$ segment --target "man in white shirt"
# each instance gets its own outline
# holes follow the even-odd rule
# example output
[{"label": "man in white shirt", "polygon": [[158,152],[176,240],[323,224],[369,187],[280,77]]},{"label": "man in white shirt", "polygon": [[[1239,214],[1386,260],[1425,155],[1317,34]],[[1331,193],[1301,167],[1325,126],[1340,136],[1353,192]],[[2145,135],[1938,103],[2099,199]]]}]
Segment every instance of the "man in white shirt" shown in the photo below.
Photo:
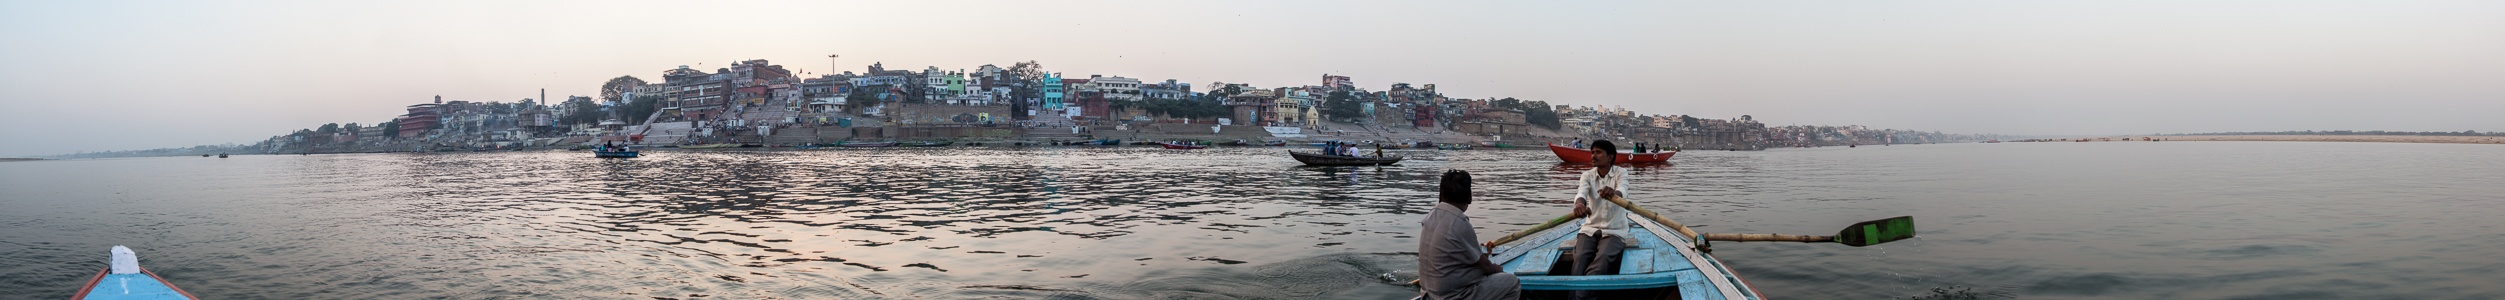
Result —
[{"label": "man in white shirt", "polygon": [[[1618,273],[1620,255],[1626,245],[1623,238],[1629,226],[1627,210],[1604,199],[1610,197],[1621,197],[1626,184],[1626,169],[1614,167],[1616,146],[1608,140],[1593,141],[1590,147],[1594,168],[1581,175],[1572,216],[1585,219],[1583,226],[1579,229],[1570,258],[1573,264],[1569,275],[1612,275]],[[1575,299],[1592,299],[1591,291],[1576,291],[1572,294]]]}]

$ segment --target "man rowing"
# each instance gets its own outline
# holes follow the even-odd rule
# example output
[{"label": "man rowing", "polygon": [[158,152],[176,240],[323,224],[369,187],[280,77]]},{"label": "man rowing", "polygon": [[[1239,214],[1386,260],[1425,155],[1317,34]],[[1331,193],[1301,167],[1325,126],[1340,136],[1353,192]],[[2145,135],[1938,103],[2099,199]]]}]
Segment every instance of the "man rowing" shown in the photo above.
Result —
[{"label": "man rowing", "polygon": [[[1570,216],[1586,220],[1579,230],[1572,250],[1570,275],[1617,275],[1621,253],[1625,247],[1624,237],[1629,227],[1626,209],[1603,199],[1614,197],[1621,197],[1626,184],[1626,169],[1614,167],[1616,146],[1609,140],[1596,140],[1591,145],[1591,160],[1594,168],[1581,175]],[[1589,291],[1578,291],[1573,292],[1573,299],[1594,299]]]}]

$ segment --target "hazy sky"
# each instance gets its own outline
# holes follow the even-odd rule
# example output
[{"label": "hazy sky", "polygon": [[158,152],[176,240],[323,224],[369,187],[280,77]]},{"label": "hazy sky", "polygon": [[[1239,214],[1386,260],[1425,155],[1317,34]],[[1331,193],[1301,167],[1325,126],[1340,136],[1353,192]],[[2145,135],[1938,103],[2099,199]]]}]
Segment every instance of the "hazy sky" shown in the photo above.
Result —
[{"label": "hazy sky", "polygon": [[1243,82],[1265,87],[1316,84],[1323,73],[1352,75],[1360,86],[1380,90],[1395,82],[1431,83],[1455,97],[1511,97],[1579,105],[1621,105],[1641,112],[1727,118],[1748,114],[1773,124],[1859,125],[1965,133],[2106,134],[2353,129],[2431,131],[2505,129],[2505,1],[1665,1],[1528,3],[1331,1],[1299,2],[888,1],[855,3],[681,1],[397,1],[229,2],[8,1],[0,5],[0,65],[0,157],[248,142],[326,123],[377,123],[438,94],[450,100],[498,101],[594,94],[604,79],[627,74],[658,82],[660,72],[683,64],[709,70],[742,59],[765,59],[813,74],[883,62],[889,67],[962,69],[1032,60],[1069,75],[1101,74],[1195,83]]}]

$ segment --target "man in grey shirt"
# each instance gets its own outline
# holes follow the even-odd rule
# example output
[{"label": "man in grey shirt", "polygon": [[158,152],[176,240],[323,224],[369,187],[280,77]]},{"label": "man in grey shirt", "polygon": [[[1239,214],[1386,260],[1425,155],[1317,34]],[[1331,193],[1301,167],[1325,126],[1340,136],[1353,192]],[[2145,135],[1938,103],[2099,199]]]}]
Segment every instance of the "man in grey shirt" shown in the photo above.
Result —
[{"label": "man in grey shirt", "polygon": [[1485,250],[1493,246],[1479,243],[1464,211],[1470,203],[1470,177],[1466,171],[1450,170],[1443,174],[1439,195],[1440,202],[1422,223],[1423,230],[1419,245],[1419,284],[1427,299],[1519,299],[1521,281],[1512,274],[1502,272],[1501,268],[1491,262]]}]

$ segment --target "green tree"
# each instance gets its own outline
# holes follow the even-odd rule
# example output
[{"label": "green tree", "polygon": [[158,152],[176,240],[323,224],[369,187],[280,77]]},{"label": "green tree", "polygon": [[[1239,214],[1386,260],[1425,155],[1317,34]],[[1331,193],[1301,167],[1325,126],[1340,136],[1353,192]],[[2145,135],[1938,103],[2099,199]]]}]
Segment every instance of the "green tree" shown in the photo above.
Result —
[{"label": "green tree", "polygon": [[397,137],[400,130],[400,126],[398,122],[394,121],[392,122],[385,122],[381,123],[383,136],[387,138]]},{"label": "green tree", "polygon": [[659,96],[647,95],[638,96],[624,104],[623,107],[617,108],[622,118],[629,124],[641,124],[649,121],[648,119],[653,113],[659,109],[659,103],[663,99]]},{"label": "green tree", "polygon": [[1334,91],[1326,96],[1323,106],[1323,114],[1325,119],[1334,120],[1354,121],[1366,117],[1362,114],[1363,104],[1350,91]]},{"label": "green tree", "polygon": [[561,104],[569,111],[566,115],[560,116],[558,122],[566,124],[596,124],[603,119],[606,115],[598,104],[587,98],[573,98]]},{"label": "green tree", "polygon": [[323,135],[335,134],[340,132],[341,126],[337,123],[327,123],[315,129],[313,133]]}]

